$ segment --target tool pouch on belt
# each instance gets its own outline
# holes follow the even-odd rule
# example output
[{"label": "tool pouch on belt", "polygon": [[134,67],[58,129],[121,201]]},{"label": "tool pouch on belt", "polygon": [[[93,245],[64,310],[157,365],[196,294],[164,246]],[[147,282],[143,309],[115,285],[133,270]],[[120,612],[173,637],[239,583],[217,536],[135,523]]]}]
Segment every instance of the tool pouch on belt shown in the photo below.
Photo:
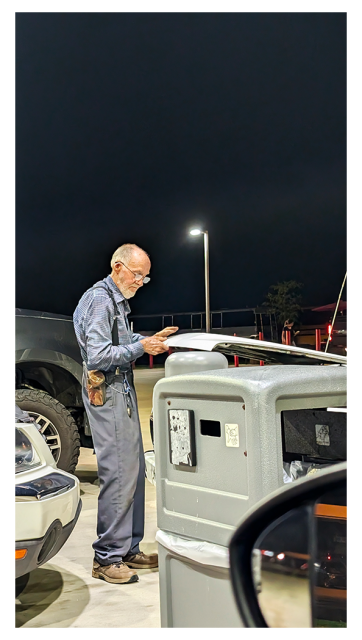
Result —
[{"label": "tool pouch on belt", "polygon": [[87,372],[87,381],[86,385],[88,394],[88,397],[91,404],[97,406],[101,406],[105,404],[106,398],[106,389],[105,378],[104,374],[100,371],[96,370],[92,370]]}]

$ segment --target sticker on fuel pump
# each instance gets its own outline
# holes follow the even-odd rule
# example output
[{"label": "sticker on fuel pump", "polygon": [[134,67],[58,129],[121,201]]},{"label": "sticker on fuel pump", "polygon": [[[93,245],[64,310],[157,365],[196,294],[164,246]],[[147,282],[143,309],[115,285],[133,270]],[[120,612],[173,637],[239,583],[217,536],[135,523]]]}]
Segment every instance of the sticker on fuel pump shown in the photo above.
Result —
[{"label": "sticker on fuel pump", "polygon": [[316,434],[316,444],[319,445],[326,446],[330,446],[329,427],[328,425],[320,425],[316,424],[315,426]]},{"label": "sticker on fuel pump", "polygon": [[225,432],[226,446],[229,447],[239,447],[239,425],[237,424],[225,424]]},{"label": "sticker on fuel pump", "polygon": [[192,410],[173,409],[168,410],[169,424],[169,440],[170,460],[171,464],[178,465],[183,465],[192,467],[196,465],[195,437],[194,420],[194,414]]}]

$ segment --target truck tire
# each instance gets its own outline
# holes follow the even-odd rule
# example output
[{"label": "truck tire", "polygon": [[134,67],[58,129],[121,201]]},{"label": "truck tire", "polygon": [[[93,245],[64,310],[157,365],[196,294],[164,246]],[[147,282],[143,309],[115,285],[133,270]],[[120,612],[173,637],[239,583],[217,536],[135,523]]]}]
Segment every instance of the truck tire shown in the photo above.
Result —
[{"label": "truck tire", "polygon": [[44,391],[28,389],[16,389],[16,404],[23,410],[28,412],[30,416],[34,418],[39,426],[41,431],[45,437],[58,468],[73,474],[77,465],[80,449],[80,438],[76,423],[67,408]]}]

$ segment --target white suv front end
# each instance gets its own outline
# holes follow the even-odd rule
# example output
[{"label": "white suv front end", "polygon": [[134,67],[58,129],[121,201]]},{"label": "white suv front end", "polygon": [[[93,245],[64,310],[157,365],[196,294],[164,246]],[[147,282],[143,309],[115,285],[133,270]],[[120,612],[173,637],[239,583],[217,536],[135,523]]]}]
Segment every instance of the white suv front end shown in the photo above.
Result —
[{"label": "white suv front end", "polygon": [[78,478],[57,468],[50,450],[45,440],[33,422],[17,422],[16,426],[15,459],[15,520],[16,543],[15,547],[16,569],[16,577],[20,577],[45,563],[58,552],[70,535],[77,521],[81,508],[80,487]]}]

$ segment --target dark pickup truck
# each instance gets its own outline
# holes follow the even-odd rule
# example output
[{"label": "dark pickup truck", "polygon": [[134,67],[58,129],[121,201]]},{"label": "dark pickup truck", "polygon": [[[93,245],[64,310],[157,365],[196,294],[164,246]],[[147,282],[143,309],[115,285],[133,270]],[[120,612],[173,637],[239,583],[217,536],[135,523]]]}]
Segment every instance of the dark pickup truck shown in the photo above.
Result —
[{"label": "dark pickup truck", "polygon": [[74,474],[79,455],[80,446],[93,447],[90,429],[83,405],[81,392],[82,374],[82,364],[80,352],[76,338],[71,317],[57,314],[19,309],[16,309],[16,404],[34,417],[46,439],[58,468]]}]

